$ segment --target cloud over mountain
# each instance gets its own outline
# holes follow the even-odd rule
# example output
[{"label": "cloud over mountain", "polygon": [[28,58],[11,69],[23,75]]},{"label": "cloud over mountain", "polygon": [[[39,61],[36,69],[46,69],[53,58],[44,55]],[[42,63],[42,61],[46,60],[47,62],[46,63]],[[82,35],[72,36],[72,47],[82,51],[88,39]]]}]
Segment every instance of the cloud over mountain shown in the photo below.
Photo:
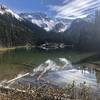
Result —
[{"label": "cloud over mountain", "polygon": [[64,0],[62,4],[60,5],[54,5],[56,6],[52,5],[49,5],[49,9],[52,11],[56,12],[56,17],[66,18],[70,19],[83,18],[87,16],[92,13],[94,13],[92,12],[100,7],[100,0]]}]

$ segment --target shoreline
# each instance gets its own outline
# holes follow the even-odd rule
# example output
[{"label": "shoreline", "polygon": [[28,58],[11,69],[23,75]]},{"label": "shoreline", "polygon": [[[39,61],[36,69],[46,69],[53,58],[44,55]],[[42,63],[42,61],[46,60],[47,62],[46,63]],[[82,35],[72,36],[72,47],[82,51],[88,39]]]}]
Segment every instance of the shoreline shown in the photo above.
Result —
[{"label": "shoreline", "polygon": [[5,52],[10,50],[14,50],[20,48],[26,48],[26,46],[17,46],[15,47],[0,47],[0,52]]}]

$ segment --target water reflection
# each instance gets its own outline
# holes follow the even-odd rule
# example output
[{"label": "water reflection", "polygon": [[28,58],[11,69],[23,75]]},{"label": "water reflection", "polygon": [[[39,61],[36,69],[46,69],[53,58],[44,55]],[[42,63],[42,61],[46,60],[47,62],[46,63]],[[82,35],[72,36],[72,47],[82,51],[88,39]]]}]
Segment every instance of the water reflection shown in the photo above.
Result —
[{"label": "water reflection", "polygon": [[16,87],[19,87],[18,84],[19,83],[28,85],[29,83],[33,85],[37,85],[44,84],[44,82],[46,82],[53,85],[61,87],[65,87],[68,84],[72,83],[74,81],[78,86],[81,82],[82,83],[86,82],[87,85],[92,87],[93,88],[97,89],[100,88],[100,83],[96,83],[98,82],[97,79],[95,71],[91,71],[89,67],[85,68],[84,70],[79,67],[75,67],[75,66],[71,64],[71,62],[64,58],[60,58],[55,60],[50,60],[50,59],[46,61],[42,64],[37,67],[38,68],[33,69],[33,72],[31,73],[26,73],[21,75],[17,77],[15,77],[15,78],[5,82],[5,83],[9,85],[7,86],[13,87],[18,86]]},{"label": "water reflection", "polygon": [[[88,85],[97,86],[95,85],[100,85],[100,72],[97,72],[95,69],[96,66],[92,64],[88,64],[72,65],[71,62],[74,62],[79,60],[85,57],[90,54],[81,54],[77,52],[63,50],[51,51],[44,51],[35,49],[31,50],[26,50],[22,49],[20,50],[10,51],[0,55],[0,80],[9,80],[15,77],[19,74],[23,74],[22,75],[25,73],[26,74],[27,72],[32,74],[29,75],[31,77],[27,77],[21,78],[21,82],[22,80],[28,82],[30,82],[29,81],[34,83],[35,80],[36,82],[38,81],[34,79],[35,78],[37,79],[37,75],[39,80],[42,79],[46,81],[52,82],[52,83],[60,85],[64,85],[67,83],[73,82],[73,80],[77,83],[81,83],[85,81],[86,81]],[[34,67],[38,67],[36,66],[40,65],[38,68],[42,66],[44,69],[40,71],[38,70],[36,73],[35,72],[36,70],[36,68],[33,72]],[[49,67],[46,67],[48,64],[45,65],[45,61],[48,63],[50,63]],[[34,75],[34,72],[35,74],[35,76],[34,77],[31,75]],[[33,66],[31,67],[27,66],[28,65]],[[44,67],[44,65],[47,69],[47,71]],[[59,58],[61,59],[56,59]],[[23,65],[27,65],[25,66]],[[47,60],[48,59],[50,60]]]}]

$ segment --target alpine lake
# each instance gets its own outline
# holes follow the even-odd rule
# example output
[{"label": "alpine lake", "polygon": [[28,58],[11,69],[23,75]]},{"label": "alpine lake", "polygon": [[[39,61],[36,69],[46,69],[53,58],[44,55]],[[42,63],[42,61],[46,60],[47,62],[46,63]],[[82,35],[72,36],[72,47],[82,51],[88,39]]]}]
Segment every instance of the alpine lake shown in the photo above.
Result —
[{"label": "alpine lake", "polygon": [[[29,49],[23,48],[19,48],[21,49],[9,50],[5,52],[0,52],[0,81],[13,79],[15,77],[20,74],[24,74],[29,72],[32,73],[34,68],[36,68],[41,64],[48,60],[56,61],[55,60],[55,59],[62,58],[66,59],[75,67],[69,71],[69,72],[65,74],[64,78],[68,79],[68,81],[71,80],[80,82],[84,81],[89,82],[89,85],[97,85],[97,87],[100,87],[100,57],[99,53],[91,52],[81,52],[70,50],[65,49],[47,50],[39,49],[35,48]],[[54,75],[55,74],[53,72],[52,75]],[[65,73],[64,71],[63,73]],[[75,76],[76,74],[76,78]],[[54,77],[56,76],[52,76]]]}]

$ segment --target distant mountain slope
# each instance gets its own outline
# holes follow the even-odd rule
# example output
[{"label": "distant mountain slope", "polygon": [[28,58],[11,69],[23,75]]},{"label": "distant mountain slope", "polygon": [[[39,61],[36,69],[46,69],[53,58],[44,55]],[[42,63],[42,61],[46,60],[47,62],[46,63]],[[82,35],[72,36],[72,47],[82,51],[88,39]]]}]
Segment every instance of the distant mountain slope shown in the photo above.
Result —
[{"label": "distant mountain slope", "polygon": [[[36,25],[35,25],[28,21],[22,18],[17,14],[15,13],[11,10],[2,5],[0,5],[0,46],[4,46],[8,47],[9,46],[24,45],[28,43],[29,43],[33,44],[36,40],[38,34],[38,37],[41,32],[41,36],[42,35],[46,33],[46,31],[42,29]],[[40,41],[42,39],[41,37]]]},{"label": "distant mountain slope", "polygon": [[[88,16],[87,19],[77,19],[72,22],[70,28],[63,33],[67,35],[64,37],[69,37],[66,39],[69,39],[71,43],[75,46],[75,48],[79,50],[84,50],[82,51],[87,50],[100,50],[100,46],[98,45],[100,42],[100,27],[99,28],[98,30],[98,26],[100,26],[100,20],[100,16],[98,16],[99,18],[96,17],[96,16],[92,17]],[[97,22],[96,19],[97,19],[99,20]],[[91,19],[88,19],[89,18]]]},{"label": "distant mountain slope", "polygon": [[24,19],[22,18],[17,14],[15,13],[4,5],[1,5],[0,3],[0,14],[2,15],[7,14],[5,15],[9,14],[8,15],[10,14],[13,18],[14,17],[18,20],[22,21]]},{"label": "distant mountain slope", "polygon": [[19,14],[20,16],[21,17],[28,20],[34,24],[35,24],[44,29],[47,31],[59,32],[63,32],[68,28],[70,24],[69,20],[65,19],[55,19],[57,18],[54,19],[49,17],[45,14],[38,12],[35,12],[31,13],[23,13]]},{"label": "distant mountain slope", "polygon": [[34,45],[32,44],[39,45],[46,43],[52,43],[50,44],[57,43],[62,43],[66,45],[72,45],[72,47],[78,50],[100,50],[100,45],[99,47],[100,41],[100,11],[96,11],[98,12],[94,15],[90,15],[83,19],[76,19],[72,21],[72,20],[57,18],[54,19],[47,17],[47,15],[40,13],[23,13],[19,15],[13,12],[13,11],[2,5],[0,5],[0,46],[2,47],[19,46],[29,44]]}]

